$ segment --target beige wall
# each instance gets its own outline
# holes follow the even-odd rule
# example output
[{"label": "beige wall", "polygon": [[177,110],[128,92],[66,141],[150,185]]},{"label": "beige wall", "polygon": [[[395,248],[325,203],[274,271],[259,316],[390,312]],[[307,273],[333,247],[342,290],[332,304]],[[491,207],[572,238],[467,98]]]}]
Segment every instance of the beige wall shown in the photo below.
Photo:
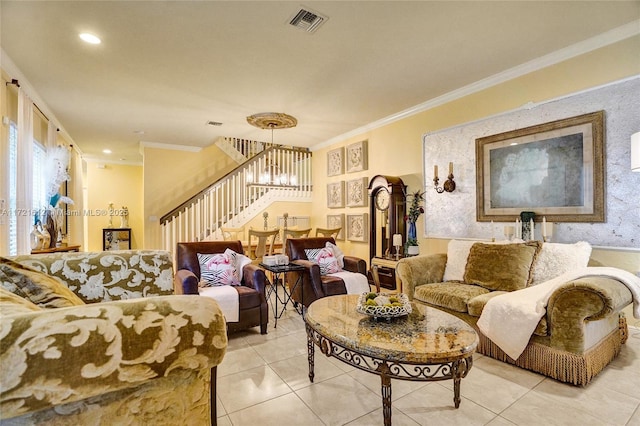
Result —
[{"label": "beige wall", "polygon": [[[640,74],[640,60],[637,53],[640,49],[640,36],[632,38],[526,75],[373,130],[314,152],[314,192],[313,203],[314,207],[312,221],[321,223],[328,214],[344,213],[348,214],[369,211],[365,208],[336,210],[326,208],[326,183],[352,179],[362,175],[370,178],[376,175],[400,176],[411,191],[420,188],[422,184],[422,136],[427,133],[487,117],[517,108],[529,102],[538,102],[573,93],[635,75]],[[367,172],[330,177],[325,176],[327,150],[368,139],[369,165]],[[423,220],[418,222],[418,233],[421,253],[425,254],[446,251],[447,240],[424,239]],[[344,242],[345,252],[367,259],[369,255],[369,244]],[[633,271],[640,270],[640,253],[630,252],[618,266]],[[607,256],[610,265],[621,257],[613,254]],[[607,250],[598,250],[600,256]]]},{"label": "beige wall", "polygon": [[[90,213],[85,215],[86,231],[84,249],[88,251],[102,251],[102,229],[108,227],[110,218],[107,212],[109,203],[113,203],[115,209],[120,209],[125,205],[129,211],[129,225],[131,229],[132,239],[131,243],[132,249],[143,248],[143,228],[142,166],[98,163],[94,162],[88,162],[86,172],[87,186],[88,190],[84,205]],[[120,217],[113,217],[113,227],[120,227]]]},{"label": "beige wall", "polygon": [[230,157],[223,152],[215,144],[196,152],[146,147],[143,152],[144,184],[144,218],[145,222],[144,241],[144,248],[162,248],[162,238],[159,223],[159,219],[183,202],[237,166]]},{"label": "beige wall", "polygon": [[[370,178],[378,174],[400,176],[412,191],[422,186],[422,136],[427,133],[487,117],[517,108],[529,102],[538,102],[562,96],[611,82],[640,73],[640,61],[637,54],[640,49],[640,37],[634,37],[509,81],[362,134],[313,152],[313,177],[314,187],[312,208],[308,208],[313,226],[325,226],[327,214],[343,214],[368,213],[369,208],[327,209],[326,204],[326,183],[363,177]],[[197,153],[150,148],[144,150],[144,248],[159,248],[161,244],[158,219],[165,213],[204,187],[215,178],[228,172],[234,165],[217,147],[211,146]],[[327,150],[368,139],[369,166],[367,171],[334,177],[326,177],[326,154]],[[368,244],[345,241],[340,243],[347,254],[368,258]],[[421,253],[446,251],[447,240],[421,239]],[[640,268],[640,255],[631,252],[620,265],[626,269]],[[297,207],[285,205],[269,207],[270,212],[288,211],[291,215]],[[263,219],[259,216],[250,225],[261,229]],[[422,221],[418,221],[418,235],[424,235]],[[611,255],[609,261],[620,257]],[[307,210],[303,202],[300,210]]]}]

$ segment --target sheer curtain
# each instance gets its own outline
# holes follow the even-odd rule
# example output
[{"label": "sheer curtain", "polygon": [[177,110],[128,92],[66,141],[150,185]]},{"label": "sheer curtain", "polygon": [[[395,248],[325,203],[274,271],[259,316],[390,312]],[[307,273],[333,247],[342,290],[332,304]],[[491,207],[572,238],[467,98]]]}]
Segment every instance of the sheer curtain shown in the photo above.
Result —
[{"label": "sheer curtain", "polygon": [[30,234],[33,223],[33,209],[38,207],[32,205],[33,169],[32,165],[33,151],[33,102],[27,95],[23,89],[19,89],[18,96],[18,132],[17,161],[16,206],[17,248],[18,254],[29,254],[31,250],[30,243]]},{"label": "sheer curtain", "polygon": [[45,147],[48,153],[49,151],[57,146],[57,126],[53,123],[50,121],[48,121],[47,136],[45,144]]}]

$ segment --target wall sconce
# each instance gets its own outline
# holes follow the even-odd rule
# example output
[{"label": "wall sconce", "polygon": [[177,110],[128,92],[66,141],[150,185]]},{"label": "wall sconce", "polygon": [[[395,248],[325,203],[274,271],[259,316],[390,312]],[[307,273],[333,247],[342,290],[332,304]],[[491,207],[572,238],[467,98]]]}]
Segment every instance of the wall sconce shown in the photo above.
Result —
[{"label": "wall sconce", "polygon": [[640,172],[640,131],[631,135],[631,170],[635,172]]},{"label": "wall sconce", "polygon": [[438,174],[438,166],[434,164],[434,178],[433,178],[435,190],[439,193],[445,192],[453,192],[457,186],[454,181],[453,168],[453,163],[449,161],[449,172],[447,180],[444,183],[442,188],[438,186],[439,181]]}]

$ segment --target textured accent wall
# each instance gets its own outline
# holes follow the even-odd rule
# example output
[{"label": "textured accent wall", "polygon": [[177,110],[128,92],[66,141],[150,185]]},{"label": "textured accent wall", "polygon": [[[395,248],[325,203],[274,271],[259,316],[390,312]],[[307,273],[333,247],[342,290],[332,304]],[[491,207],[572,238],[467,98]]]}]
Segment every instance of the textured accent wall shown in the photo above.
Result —
[{"label": "textured accent wall", "polygon": [[[636,248],[640,247],[640,173],[633,173],[630,169],[630,135],[640,130],[640,75],[634,78],[542,103],[478,121],[423,135],[424,170],[426,194],[425,236],[429,238],[445,238],[504,239],[503,228],[506,222],[494,222],[493,227],[488,222],[476,222],[476,180],[475,139],[530,126],[601,110],[605,110],[605,149],[606,155],[605,178],[605,223],[559,223],[555,226],[553,242],[589,241],[592,245]],[[439,165],[440,186],[444,182],[449,161],[454,162],[454,173],[457,186],[455,193],[437,194],[433,187],[433,165]],[[540,224],[536,224],[536,236],[540,240]]]}]

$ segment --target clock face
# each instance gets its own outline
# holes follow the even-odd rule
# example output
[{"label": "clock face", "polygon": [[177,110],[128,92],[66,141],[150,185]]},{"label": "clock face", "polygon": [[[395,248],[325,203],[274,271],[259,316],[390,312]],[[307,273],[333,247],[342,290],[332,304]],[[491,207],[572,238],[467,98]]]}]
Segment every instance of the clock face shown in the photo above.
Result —
[{"label": "clock face", "polygon": [[390,197],[389,193],[385,188],[381,188],[377,193],[375,199],[375,204],[377,209],[382,210],[387,210],[389,206]]}]

